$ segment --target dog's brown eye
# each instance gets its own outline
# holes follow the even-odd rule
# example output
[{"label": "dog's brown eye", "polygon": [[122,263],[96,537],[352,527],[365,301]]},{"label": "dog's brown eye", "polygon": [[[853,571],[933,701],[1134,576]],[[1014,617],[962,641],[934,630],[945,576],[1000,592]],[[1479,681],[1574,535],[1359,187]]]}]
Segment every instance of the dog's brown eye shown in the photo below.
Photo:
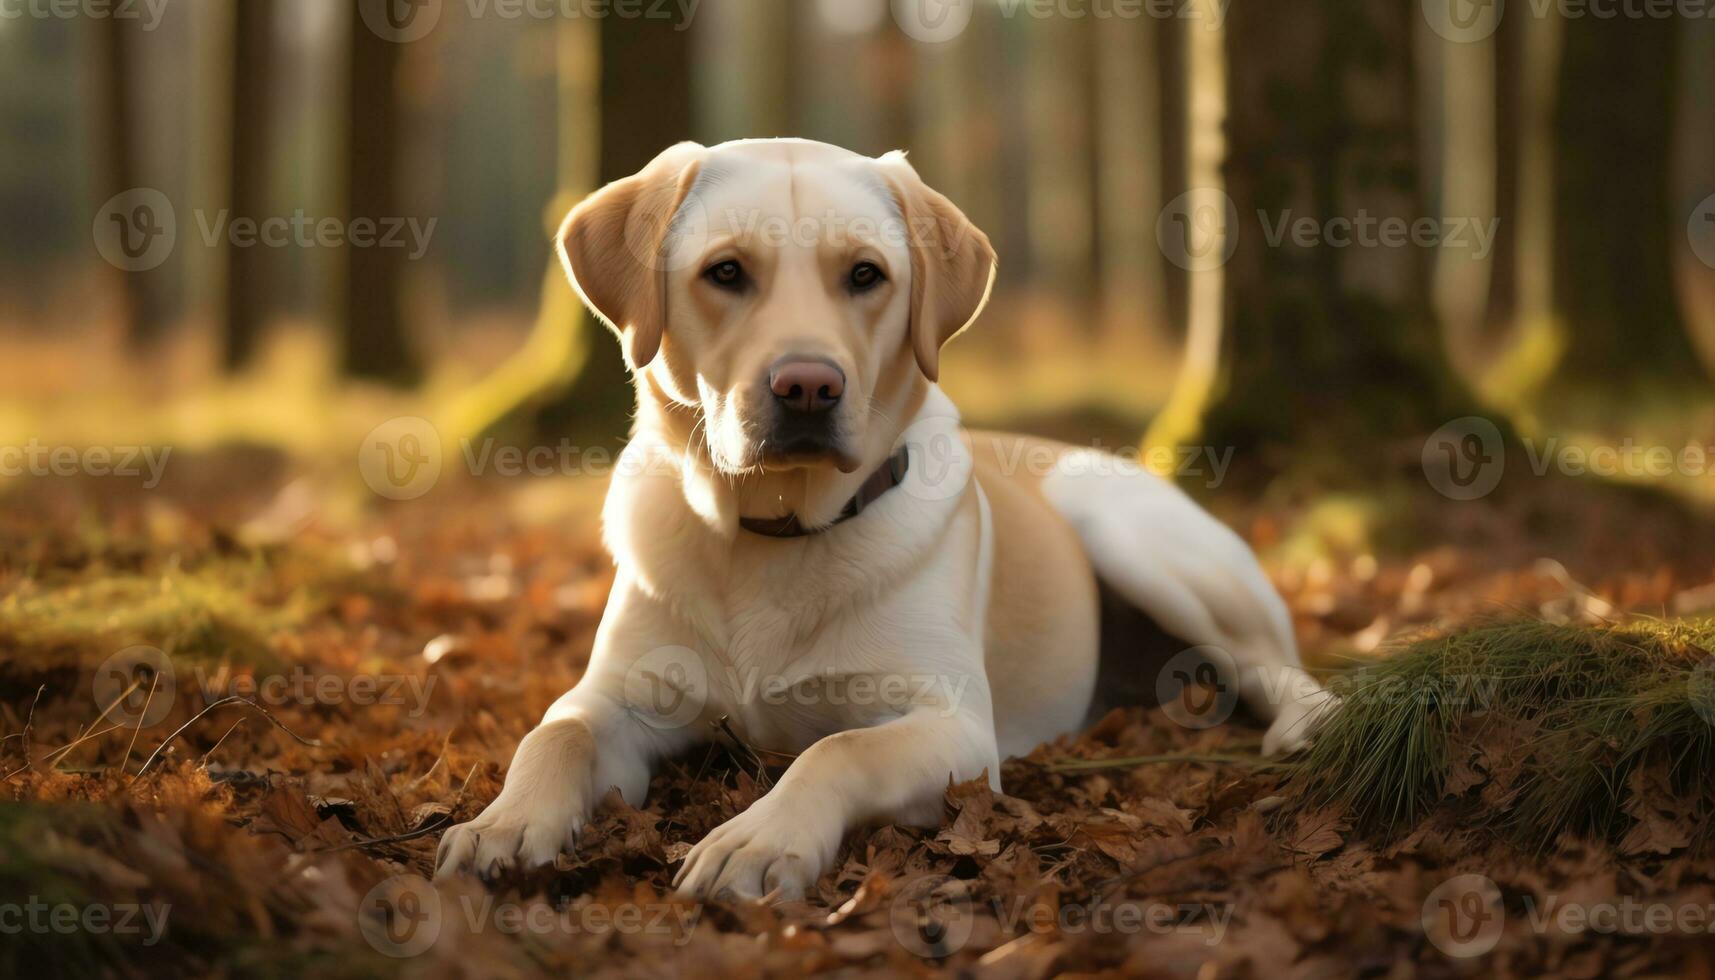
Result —
[{"label": "dog's brown eye", "polygon": [[745,282],[745,274],[742,266],[735,260],[726,260],[714,264],[704,271],[703,276],[714,285],[722,289],[735,290],[742,288]]},{"label": "dog's brown eye", "polygon": [[873,288],[886,278],[878,266],[870,262],[861,262],[853,267],[849,275],[849,286],[855,292],[862,292]]}]

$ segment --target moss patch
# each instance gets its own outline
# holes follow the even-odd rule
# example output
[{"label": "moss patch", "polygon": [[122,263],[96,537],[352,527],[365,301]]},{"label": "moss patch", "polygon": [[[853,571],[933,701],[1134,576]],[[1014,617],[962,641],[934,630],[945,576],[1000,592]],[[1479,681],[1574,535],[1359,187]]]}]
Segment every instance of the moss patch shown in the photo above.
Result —
[{"label": "moss patch", "polygon": [[326,606],[335,586],[350,570],[331,567],[285,575],[277,562],[258,557],[213,559],[190,567],[173,566],[156,572],[117,572],[97,567],[71,581],[44,588],[26,587],[0,600],[0,635],[7,650],[5,673],[30,676],[93,664],[125,647],[140,644],[158,647],[174,656],[264,666],[274,661],[269,642],[275,634],[295,627]]}]

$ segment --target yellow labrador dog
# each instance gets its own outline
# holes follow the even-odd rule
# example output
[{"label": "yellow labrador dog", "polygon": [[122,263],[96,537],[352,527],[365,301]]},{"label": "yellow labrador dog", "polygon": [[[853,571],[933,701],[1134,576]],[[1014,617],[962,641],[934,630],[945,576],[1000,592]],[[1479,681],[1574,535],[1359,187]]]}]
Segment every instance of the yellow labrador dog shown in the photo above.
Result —
[{"label": "yellow labrador dog", "polygon": [[500,794],[477,819],[449,830],[440,844],[439,873],[550,861],[573,840],[609,787],[640,804],[655,762],[727,728],[748,745],[797,756],[766,796],[693,847],[675,882],[691,895],[800,898],[831,865],[846,830],[868,820],[936,824],[949,781],[986,777],[997,789],[1000,760],[1081,726],[1092,703],[1098,660],[1098,578],[1177,637],[1211,651],[1225,683],[1271,723],[1264,749],[1271,753],[1298,747],[1327,696],[1300,667],[1287,612],[1244,543],[1175,488],[1119,457],[1028,438],[966,431],[937,382],[940,347],[979,316],[996,273],[989,240],[896,152],[875,159],[804,140],[746,140],[712,147],[683,143],[580,203],[561,228],[558,247],[582,299],[618,334],[637,389],[636,429],[607,496],[603,525],[619,570],[585,676],[520,744]]}]

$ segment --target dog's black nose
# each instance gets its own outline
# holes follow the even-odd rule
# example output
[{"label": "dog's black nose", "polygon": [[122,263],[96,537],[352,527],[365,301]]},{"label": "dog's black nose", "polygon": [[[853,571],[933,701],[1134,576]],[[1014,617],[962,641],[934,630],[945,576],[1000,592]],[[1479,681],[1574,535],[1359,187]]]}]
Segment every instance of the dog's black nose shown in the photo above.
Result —
[{"label": "dog's black nose", "polygon": [[787,357],[778,361],[771,367],[769,376],[770,388],[777,401],[787,410],[802,413],[819,413],[834,408],[843,394],[845,375],[833,362],[817,358]]}]

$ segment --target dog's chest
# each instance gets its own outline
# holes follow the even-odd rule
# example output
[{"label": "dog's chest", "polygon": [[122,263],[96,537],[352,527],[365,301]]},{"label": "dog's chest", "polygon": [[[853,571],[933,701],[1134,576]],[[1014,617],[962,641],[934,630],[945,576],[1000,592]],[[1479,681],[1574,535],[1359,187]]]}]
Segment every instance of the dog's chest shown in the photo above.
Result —
[{"label": "dog's chest", "polygon": [[874,724],[901,713],[909,705],[909,671],[900,641],[912,618],[891,590],[881,589],[855,565],[827,562],[825,555],[798,562],[769,561],[735,565],[715,601],[704,606],[722,617],[715,634],[724,636],[716,695],[742,735],[759,747],[794,752],[833,732]]},{"label": "dog's chest", "polygon": [[752,674],[794,680],[816,674],[884,669],[890,666],[885,633],[897,603],[855,564],[842,566],[813,561],[801,563],[767,562],[735,566],[718,599],[728,639],[726,653],[734,667]]}]

